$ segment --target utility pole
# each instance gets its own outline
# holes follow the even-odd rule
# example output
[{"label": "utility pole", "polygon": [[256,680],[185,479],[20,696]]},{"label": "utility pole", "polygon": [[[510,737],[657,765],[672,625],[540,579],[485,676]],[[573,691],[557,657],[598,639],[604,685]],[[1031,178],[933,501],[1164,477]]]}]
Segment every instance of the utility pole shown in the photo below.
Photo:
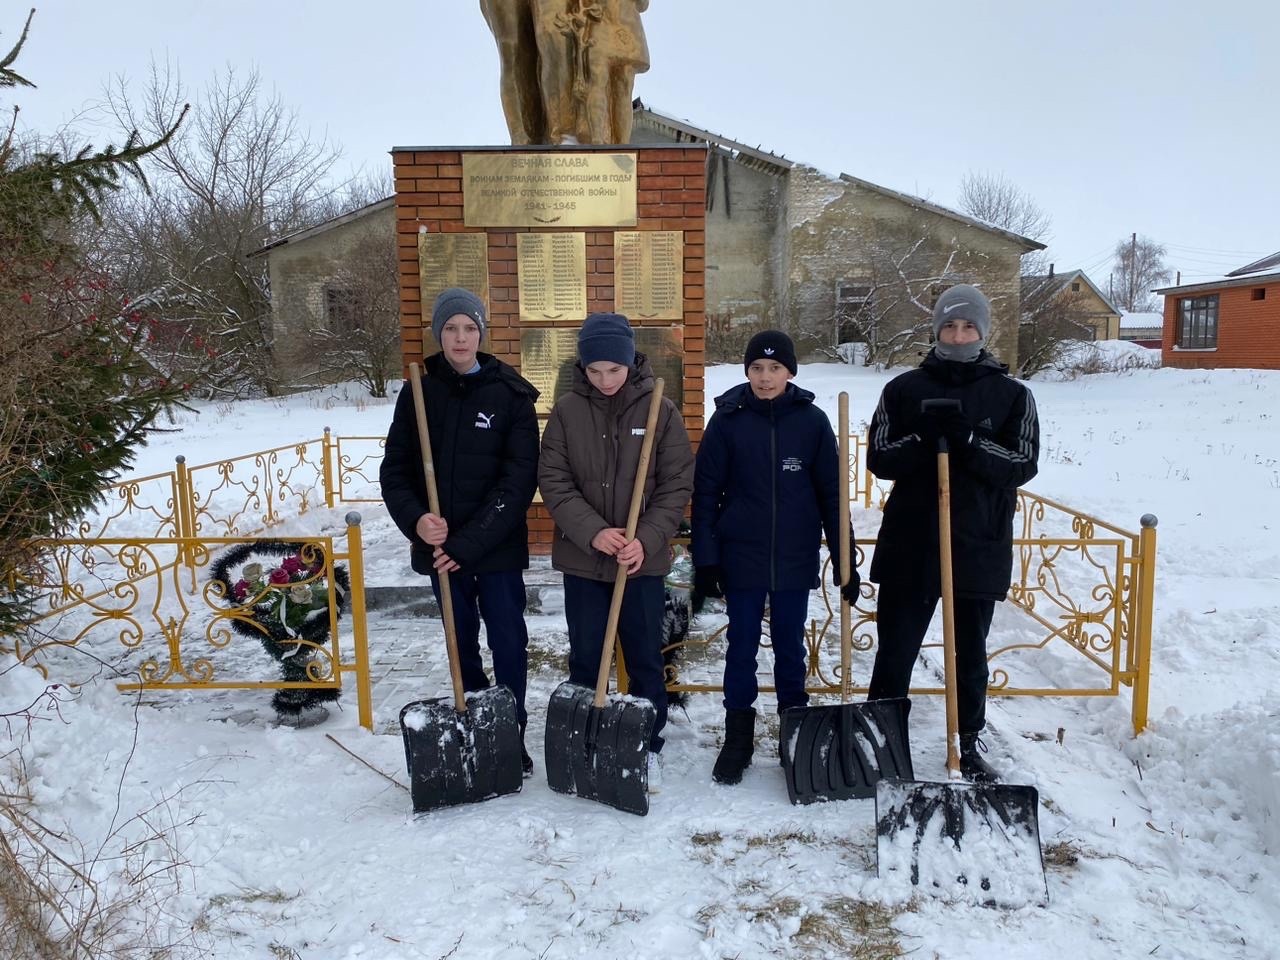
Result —
[{"label": "utility pole", "polygon": [[1133,310],[1136,302],[1136,232],[1133,232],[1131,239],[1131,257],[1129,267],[1129,283],[1130,287],[1129,302],[1129,309]]}]

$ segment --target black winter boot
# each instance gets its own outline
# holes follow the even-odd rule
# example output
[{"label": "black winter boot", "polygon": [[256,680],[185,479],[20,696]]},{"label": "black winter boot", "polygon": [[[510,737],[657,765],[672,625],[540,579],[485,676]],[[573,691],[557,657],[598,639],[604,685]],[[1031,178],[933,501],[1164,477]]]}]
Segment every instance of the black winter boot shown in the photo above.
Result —
[{"label": "black winter boot", "polygon": [[724,744],[716,760],[713,770],[713,781],[724,784],[736,784],[740,782],[744,771],[750,764],[754,749],[754,728],[756,713],[754,707],[745,709],[726,709],[726,715]]},{"label": "black winter boot", "polygon": [[963,778],[975,783],[999,783],[1000,777],[996,770],[985,761],[979,753],[987,751],[987,747],[977,733],[960,734],[960,770]]},{"label": "black winter boot", "polygon": [[520,728],[521,742],[521,757],[522,775],[524,779],[528,779],[532,777],[534,770],[534,766],[533,761],[525,746],[525,725],[522,724]]}]

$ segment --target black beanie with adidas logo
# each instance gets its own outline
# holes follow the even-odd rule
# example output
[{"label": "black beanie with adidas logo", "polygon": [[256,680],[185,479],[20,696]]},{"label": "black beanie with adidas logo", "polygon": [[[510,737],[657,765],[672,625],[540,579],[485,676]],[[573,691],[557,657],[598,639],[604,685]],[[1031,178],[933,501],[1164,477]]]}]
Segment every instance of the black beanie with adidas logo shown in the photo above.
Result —
[{"label": "black beanie with adidas logo", "polygon": [[781,331],[767,330],[754,335],[748,343],[744,356],[744,369],[749,370],[751,363],[757,360],[774,360],[785,366],[793,376],[797,373],[797,363],[794,345],[790,337]]}]

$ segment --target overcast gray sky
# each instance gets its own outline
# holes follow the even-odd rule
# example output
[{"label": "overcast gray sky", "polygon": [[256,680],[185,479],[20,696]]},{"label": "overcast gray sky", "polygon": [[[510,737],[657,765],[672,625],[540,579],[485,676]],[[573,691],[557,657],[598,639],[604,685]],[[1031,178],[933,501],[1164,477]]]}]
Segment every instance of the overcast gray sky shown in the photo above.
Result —
[{"label": "overcast gray sky", "polygon": [[[1084,267],[1105,290],[1113,244],[1135,231],[1165,244],[1184,282],[1217,275],[1280,248],[1280,4],[1273,0],[1012,2],[796,0],[654,0],[644,17],[653,68],[637,78],[636,91],[653,109],[834,173],[844,172],[954,207],[965,171],[1000,173],[1029,193],[1053,218],[1050,256],[1060,270]],[[508,143],[498,97],[496,51],[475,0],[311,0],[307,2],[122,0],[111,3],[36,0],[36,21],[19,69],[40,89],[12,92],[27,127],[47,132],[74,117],[114,73],[142,83],[151,57],[176,61],[186,83],[200,85],[222,67],[256,68],[316,133],[325,132],[344,148],[344,163],[372,170],[388,164],[391,146]],[[17,37],[28,4],[0,4],[0,49]]]}]

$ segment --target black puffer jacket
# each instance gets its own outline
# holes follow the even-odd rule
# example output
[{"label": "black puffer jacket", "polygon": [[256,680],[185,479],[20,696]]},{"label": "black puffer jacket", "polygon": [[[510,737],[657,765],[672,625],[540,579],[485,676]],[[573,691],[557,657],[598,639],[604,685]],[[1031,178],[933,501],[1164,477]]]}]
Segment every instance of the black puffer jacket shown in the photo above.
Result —
[{"label": "black puffer jacket", "polygon": [[819,585],[819,550],[824,527],[830,544],[838,542],[839,466],[837,441],[826,414],[814,404],[814,394],[791,383],[776,400],[759,400],[745,382],[715,398],[716,409],[707,426],[697,454],[692,517],[692,553],[696,566],[719,565],[729,589],[809,590]]},{"label": "black puffer jacket", "polygon": [[1027,387],[1008,376],[1006,367],[984,352],[975,362],[941,361],[932,350],[918,368],[894,378],[884,388],[870,426],[868,464],[875,476],[895,482],[886,505],[870,572],[871,581],[916,584],[922,593],[937,595],[940,588],[938,534],[937,449],[925,436],[921,404],[925,399],[958,398],[974,436],[968,448],[952,451],[950,462],[954,591],[958,596],[1003,600],[1010,586],[1012,567],[1012,525],[1017,488],[1037,475],[1039,428],[1034,398]]},{"label": "black puffer jacket", "polygon": [[[522,569],[528,566],[526,513],[536,488],[539,441],[534,404],[539,392],[510,366],[487,353],[479,353],[480,370],[473,375],[459,376],[440,354],[427,358],[422,382],[441,512],[450,527],[444,550],[466,574]],[[429,511],[411,387],[407,382],[398,397],[380,473],[383,499],[394,521],[410,542],[413,570],[426,574],[432,570],[431,549],[414,531],[421,516]]]}]

